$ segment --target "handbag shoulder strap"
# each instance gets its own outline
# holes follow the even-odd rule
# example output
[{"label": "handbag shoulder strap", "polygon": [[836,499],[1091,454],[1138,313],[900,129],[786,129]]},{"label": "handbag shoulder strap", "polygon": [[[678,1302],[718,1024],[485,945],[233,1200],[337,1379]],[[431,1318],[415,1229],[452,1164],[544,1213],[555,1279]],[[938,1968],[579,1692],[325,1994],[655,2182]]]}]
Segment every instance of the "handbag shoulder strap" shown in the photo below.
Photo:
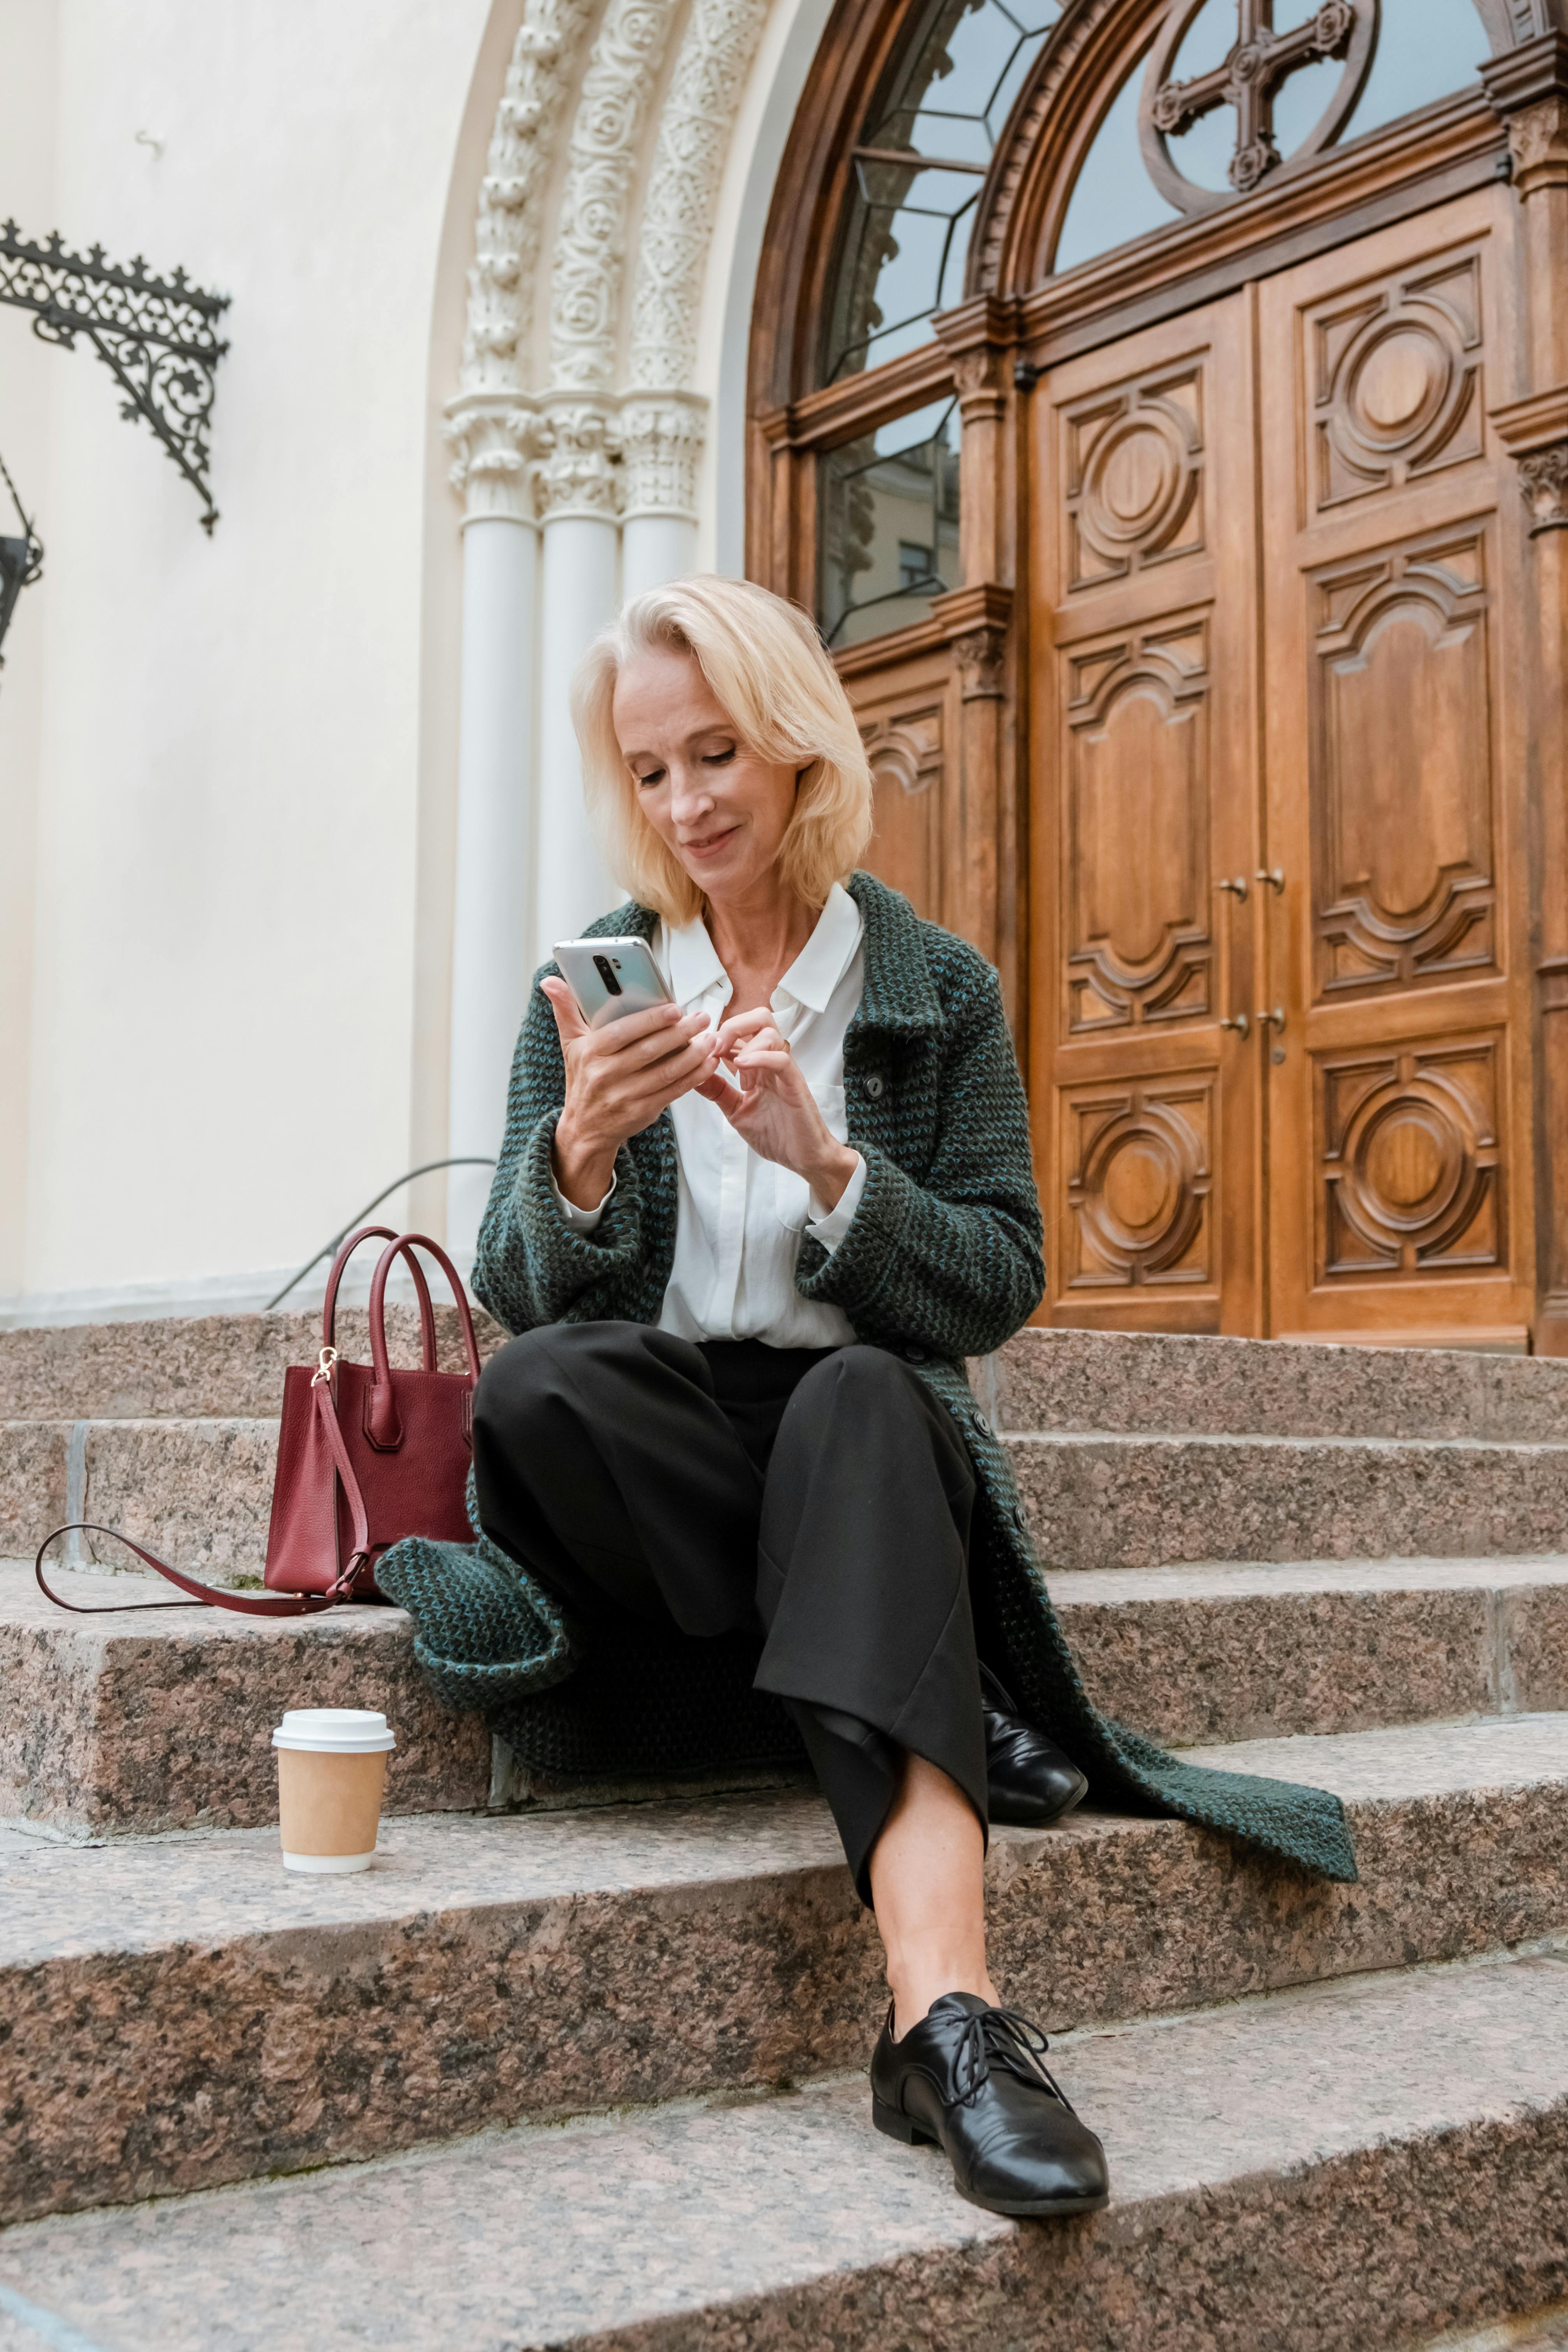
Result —
[{"label": "handbag shoulder strap", "polygon": [[35,1574],[39,1588],[51,1601],[72,1613],[127,1613],[187,1605],[178,1601],[87,1605],[68,1601],[49,1586],[44,1572],[45,1555],[60,1536],[75,1532],[94,1532],[122,1543],[135,1556],[196,1601],[246,1615],[279,1618],[315,1614],[349,1597],[360,1567],[369,1557],[368,1519],[363,1496],[339,1427],[329,1372],[319,1371],[312,1385],[320,1419],[350,1505],[355,1548],[333,1586],[323,1594],[245,1593],[204,1583],[166,1563],[122,1533],[97,1523],[77,1522],[55,1529],[43,1540],[35,1558]]}]

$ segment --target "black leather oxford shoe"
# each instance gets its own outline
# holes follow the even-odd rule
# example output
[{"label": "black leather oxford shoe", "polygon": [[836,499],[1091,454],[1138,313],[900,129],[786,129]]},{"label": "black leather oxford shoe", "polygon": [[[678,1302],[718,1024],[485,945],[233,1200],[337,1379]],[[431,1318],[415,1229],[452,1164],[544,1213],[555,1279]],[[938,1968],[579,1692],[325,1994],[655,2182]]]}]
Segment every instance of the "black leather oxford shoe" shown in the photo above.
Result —
[{"label": "black leather oxford shoe", "polygon": [[1016,2012],[990,2006],[976,1995],[960,1992],[945,1996],[898,2042],[893,2041],[891,2010],[870,2062],[873,2120],[879,2130],[906,2143],[939,2142],[951,2161],[958,2192],[973,2204],[1011,2217],[1046,2218],[1095,2211],[1109,2202],[1108,2173],[1102,2145],[1079,2118],[1043,2063],[1046,2036]]},{"label": "black leather oxford shoe", "polygon": [[1088,1789],[1088,1779],[1061,1749],[1017,1715],[1011,1698],[989,1668],[980,1665],[987,1772],[989,1817],[993,1822],[1028,1827],[1042,1827],[1065,1817],[1081,1800]]}]

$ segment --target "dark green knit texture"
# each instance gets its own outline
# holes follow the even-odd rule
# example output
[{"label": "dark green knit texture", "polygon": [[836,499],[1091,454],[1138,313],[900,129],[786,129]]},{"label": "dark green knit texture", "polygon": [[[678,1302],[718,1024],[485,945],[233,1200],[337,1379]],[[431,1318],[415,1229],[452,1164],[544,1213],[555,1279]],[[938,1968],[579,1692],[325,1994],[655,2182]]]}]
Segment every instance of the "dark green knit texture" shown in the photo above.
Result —
[{"label": "dark green knit texture", "polygon": [[[901,896],[860,872],[848,884],[864,920],[865,989],[844,1044],[848,1139],[867,1161],[868,1180],[847,1233],[831,1255],[806,1236],[795,1276],[802,1296],[840,1307],[860,1340],[899,1354],[955,1416],[978,1475],[970,1581],[980,1644],[1030,1720],[1066,1748],[1089,1776],[1091,1802],[1185,1819],[1326,1880],[1353,1881],[1356,1865],[1341,1801],[1311,1787],[1187,1765],[1098,1711],[1089,1700],[1051,1605],[1003,1447],[976,1405],[963,1360],[995,1349],[1026,1322],[1043,1293],[1042,1231],[1023,1089],[993,968],[968,944],[918,917]],[[528,1766],[554,1774],[597,1779],[708,1773],[805,1760],[798,1738],[778,1701],[750,1687],[760,1643],[628,1634],[626,1648],[585,1647],[565,1613],[483,1534],[472,1549],[409,1538],[383,1557],[378,1583],[415,1618],[416,1657],[445,1704],[479,1710]],[[674,1258],[678,1184],[674,1130],[668,1112],[618,1153],[616,1190],[595,1234],[579,1236],[565,1224],[550,1185],[550,1156],[565,1077],[552,1010],[535,984],[513,1062],[505,1139],[479,1243],[472,1289],[508,1330],[601,1319],[657,1323]],[[629,904],[589,928],[598,935],[653,932],[654,914]]]}]

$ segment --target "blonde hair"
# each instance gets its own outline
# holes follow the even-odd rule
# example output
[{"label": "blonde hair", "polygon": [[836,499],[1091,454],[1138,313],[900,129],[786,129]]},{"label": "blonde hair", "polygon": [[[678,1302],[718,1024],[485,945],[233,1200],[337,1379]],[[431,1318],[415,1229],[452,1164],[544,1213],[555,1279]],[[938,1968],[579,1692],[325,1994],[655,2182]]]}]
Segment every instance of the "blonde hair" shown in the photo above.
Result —
[{"label": "blonde hair", "polygon": [[701,889],[647,821],[613,724],[613,699],[620,668],[636,652],[670,646],[691,654],[746,749],[764,760],[793,764],[801,773],[795,804],[778,855],[783,877],[809,906],[820,908],[835,882],[847,879],[872,835],[872,774],[845,688],[807,616],[796,607],[753,583],[702,574],[657,588],[632,600],[590,647],[574,679],[572,700],[590,818],[614,875],[636,899],[675,925],[691,920],[705,904]]}]

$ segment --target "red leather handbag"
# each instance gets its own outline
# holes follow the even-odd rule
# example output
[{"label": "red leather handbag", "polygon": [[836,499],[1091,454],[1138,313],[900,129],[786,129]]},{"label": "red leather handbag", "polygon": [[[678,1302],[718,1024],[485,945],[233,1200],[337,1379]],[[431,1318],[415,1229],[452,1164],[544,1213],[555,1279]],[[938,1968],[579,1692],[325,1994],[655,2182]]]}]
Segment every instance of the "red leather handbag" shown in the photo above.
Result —
[{"label": "red leather handbag", "polygon": [[[38,1584],[51,1601],[75,1613],[119,1613],[125,1609],[184,1606],[178,1601],[81,1606],[54,1592],[44,1579],[44,1558],[55,1539],[77,1530],[110,1536],[194,1599],[241,1613],[278,1617],[314,1613],[340,1602],[375,1601],[374,1561],[394,1543],[409,1534],[461,1543],[472,1540],[465,1495],[472,1451],[472,1400],[480,1368],[471,1314],[460,1279],[441,1247],[425,1236],[367,1225],[348,1239],[336,1255],[326,1287],[319,1363],[287,1370],[262,1596],[204,1584],[164,1562],[118,1531],[82,1522],[50,1532],[34,1562]],[[372,1363],[347,1361],[335,1347],[335,1308],[342,1272],[354,1251],[370,1237],[387,1240],[372,1280],[369,1316]],[[400,1257],[409,1265],[419,1306],[422,1368],[404,1370],[391,1366],[384,1326],[387,1276]],[[458,1374],[437,1370],[435,1318],[428,1286],[415,1250],[426,1250],[447,1276],[460,1316],[468,1369]]]}]

